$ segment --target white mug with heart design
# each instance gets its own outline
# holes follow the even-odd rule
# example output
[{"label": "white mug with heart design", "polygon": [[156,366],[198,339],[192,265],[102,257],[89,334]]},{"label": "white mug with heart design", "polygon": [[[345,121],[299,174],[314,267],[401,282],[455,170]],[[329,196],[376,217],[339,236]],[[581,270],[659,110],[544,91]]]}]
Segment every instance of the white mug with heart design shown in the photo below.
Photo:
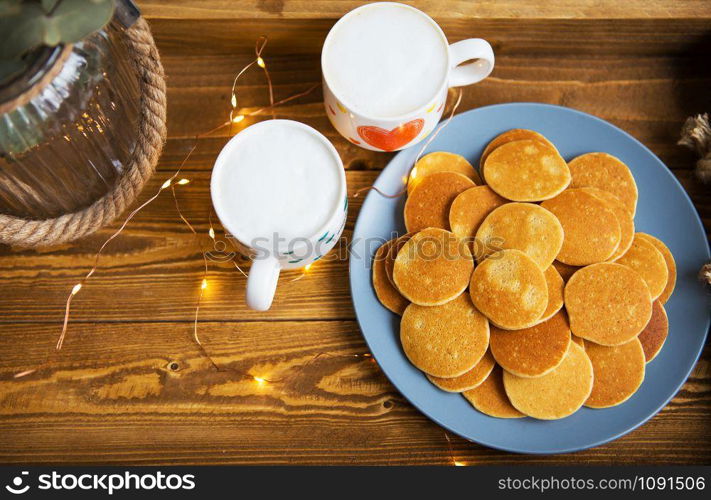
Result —
[{"label": "white mug with heart design", "polygon": [[468,85],[481,81],[491,73],[494,65],[494,55],[490,44],[482,39],[466,39],[450,45],[440,27],[425,13],[408,5],[390,2],[376,2],[361,6],[344,15],[331,29],[324,43],[321,59],[322,66],[324,101],[327,115],[338,132],[354,144],[374,151],[396,151],[417,143],[426,137],[434,128],[441,118],[449,88]]}]

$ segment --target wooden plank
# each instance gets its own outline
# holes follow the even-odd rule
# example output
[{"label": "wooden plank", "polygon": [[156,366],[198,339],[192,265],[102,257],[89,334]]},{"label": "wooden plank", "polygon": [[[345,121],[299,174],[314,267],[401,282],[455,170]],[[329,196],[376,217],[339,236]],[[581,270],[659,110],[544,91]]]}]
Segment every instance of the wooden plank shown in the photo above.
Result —
[{"label": "wooden plank", "polygon": [[[596,19],[655,19],[711,17],[711,7],[702,0],[631,0],[624,2],[613,0],[559,0],[555,2],[542,2],[538,0],[480,0],[473,2],[466,0],[416,0],[403,2],[425,11],[436,19],[463,18],[561,19],[575,18]],[[142,0],[138,3],[144,15],[151,19],[268,19],[277,18],[291,21],[297,19],[337,19],[347,12],[365,3],[361,0],[251,0],[236,2],[228,0],[204,0],[197,2],[190,0],[173,0],[169,2],[158,0]]]},{"label": "wooden plank", "polygon": [[[11,374],[43,363],[57,336],[55,325],[14,323],[2,325],[3,342],[13,346],[0,359],[0,456],[2,463],[239,464],[291,463],[306,464],[451,464],[453,459],[471,464],[563,464],[571,461],[590,464],[646,464],[709,463],[711,431],[706,418],[711,407],[711,374],[708,350],[679,394],[659,415],[633,433],[608,445],[570,455],[527,457],[487,449],[452,435],[453,454],[449,451],[443,430],[407,403],[370,359],[357,356],[368,352],[354,321],[296,322],[213,322],[200,325],[201,339],[221,370],[215,370],[191,341],[191,322],[101,324],[91,321],[75,326],[74,334],[48,368],[16,381]],[[252,376],[272,380],[260,385]]]},{"label": "wooden plank", "polygon": [[[442,19],[441,25],[450,42],[475,37],[486,39],[491,43],[497,56],[506,55],[603,55],[607,54],[646,55],[681,55],[687,53],[708,54],[711,44],[708,34],[708,19],[692,17],[680,19],[552,19],[492,19],[470,18]],[[283,55],[304,54],[319,54],[325,38],[333,23],[331,19],[308,19],[285,22],[279,19],[159,19],[151,19],[150,24],[161,54],[178,56],[247,53],[253,50],[255,41],[260,35],[268,34],[270,50]]]},{"label": "wooden plank", "polygon": [[[193,316],[203,271],[203,261],[195,238],[178,217],[170,193],[165,194],[138,216],[118,239],[109,246],[97,272],[73,302],[70,336],[74,330],[74,322],[167,321],[190,321]],[[300,271],[283,272],[273,307],[266,313],[249,310],[244,303],[245,278],[230,264],[210,263],[209,283],[200,311],[201,319],[217,321],[257,320],[261,321],[310,319],[349,320],[354,318],[349,289],[347,248],[362,199],[352,197],[356,190],[372,185],[379,171],[347,171],[348,189],[351,203],[344,238],[336,250],[328,254],[301,279],[292,281],[300,276]],[[0,322],[52,322],[58,330],[63,318],[66,297],[72,287],[93,265],[94,253],[112,231],[106,229],[74,244],[39,251],[0,251],[0,286],[4,297],[0,304]],[[210,250],[207,234],[210,208],[209,172],[186,172],[192,183],[179,190],[179,198],[184,214],[202,234],[201,247]],[[711,226],[711,203],[705,187],[695,180],[690,170],[677,170],[675,174],[692,196],[707,228]],[[163,183],[164,177],[155,175],[144,195],[145,199]],[[381,241],[374,241],[372,245],[374,251]],[[222,240],[219,223],[214,221]],[[240,261],[246,270],[249,263]]]}]

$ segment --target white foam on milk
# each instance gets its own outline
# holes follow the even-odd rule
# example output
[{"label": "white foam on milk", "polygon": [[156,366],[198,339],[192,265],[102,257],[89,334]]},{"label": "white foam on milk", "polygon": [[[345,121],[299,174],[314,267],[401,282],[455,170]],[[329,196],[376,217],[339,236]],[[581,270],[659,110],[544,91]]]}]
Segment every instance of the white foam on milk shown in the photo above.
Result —
[{"label": "white foam on milk", "polygon": [[249,128],[239,134],[240,140],[230,146],[220,155],[224,161],[218,181],[219,211],[220,218],[242,242],[253,246],[256,238],[265,238],[273,243],[275,233],[282,240],[278,246],[288,246],[296,238],[311,237],[325,225],[340,202],[341,183],[340,166],[332,151],[317,137],[295,124],[279,120],[264,122],[265,127]]},{"label": "white foam on milk", "polygon": [[329,35],[324,47],[323,60],[324,75],[334,94],[357,112],[379,118],[395,117],[415,110],[427,104],[441,87],[447,72],[447,44],[437,27],[421,13],[397,4],[377,4],[359,9],[337,24]]}]

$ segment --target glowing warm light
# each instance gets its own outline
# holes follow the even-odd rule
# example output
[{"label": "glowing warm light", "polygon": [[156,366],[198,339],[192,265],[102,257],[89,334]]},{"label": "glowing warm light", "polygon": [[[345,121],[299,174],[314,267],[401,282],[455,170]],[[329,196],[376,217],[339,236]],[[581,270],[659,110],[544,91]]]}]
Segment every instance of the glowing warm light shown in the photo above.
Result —
[{"label": "glowing warm light", "polygon": [[189,179],[183,178],[178,181],[177,184],[181,185],[185,185],[189,183],[190,181]]},{"label": "glowing warm light", "polygon": [[165,181],[161,187],[161,190],[168,188],[171,184],[171,179],[169,179]]},{"label": "glowing warm light", "polygon": [[264,378],[255,376],[253,377],[256,383],[257,382],[260,386],[265,384],[266,382],[266,380]]},{"label": "glowing warm light", "polygon": [[237,105],[237,99],[235,94],[233,93],[231,97],[231,104],[234,109]]},{"label": "glowing warm light", "polygon": [[262,68],[266,68],[264,67],[266,66],[264,60],[260,57],[258,57],[257,60],[257,65]]},{"label": "glowing warm light", "polygon": [[244,120],[245,118],[245,116],[243,115],[236,115],[232,120],[233,123],[238,123]]},{"label": "glowing warm light", "polygon": [[82,284],[80,283],[74,286],[71,292],[71,295],[75,295],[81,290],[82,286]]},{"label": "glowing warm light", "polygon": [[454,461],[454,465],[457,466],[465,466],[466,464],[462,462],[456,461]]},{"label": "glowing warm light", "polygon": [[414,179],[416,177],[417,173],[417,168],[415,167],[411,170],[410,177]]},{"label": "glowing warm light", "polygon": [[207,288],[208,284],[206,279],[204,279],[202,280],[201,289],[203,289],[203,290]]},{"label": "glowing warm light", "polygon": [[313,263],[309,264],[304,267],[304,271],[307,272],[310,270],[313,265]]},{"label": "glowing warm light", "polygon": [[210,226],[208,233],[211,239],[215,240],[215,232],[213,228],[211,227]]}]

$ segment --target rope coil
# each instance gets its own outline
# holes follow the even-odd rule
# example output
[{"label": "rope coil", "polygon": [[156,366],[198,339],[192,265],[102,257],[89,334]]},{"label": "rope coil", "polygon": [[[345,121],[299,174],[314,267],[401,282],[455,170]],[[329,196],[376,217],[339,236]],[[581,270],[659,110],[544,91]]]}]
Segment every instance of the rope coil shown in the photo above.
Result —
[{"label": "rope coil", "polygon": [[163,69],[155,43],[146,21],[141,17],[132,27],[125,31],[126,42],[132,65],[137,73],[141,95],[139,126],[137,143],[124,172],[110,191],[104,196],[85,209],[50,219],[35,220],[0,214],[0,243],[24,247],[42,247],[68,242],[90,234],[110,223],[133,203],[154,171],[166,138],[166,88]]}]

